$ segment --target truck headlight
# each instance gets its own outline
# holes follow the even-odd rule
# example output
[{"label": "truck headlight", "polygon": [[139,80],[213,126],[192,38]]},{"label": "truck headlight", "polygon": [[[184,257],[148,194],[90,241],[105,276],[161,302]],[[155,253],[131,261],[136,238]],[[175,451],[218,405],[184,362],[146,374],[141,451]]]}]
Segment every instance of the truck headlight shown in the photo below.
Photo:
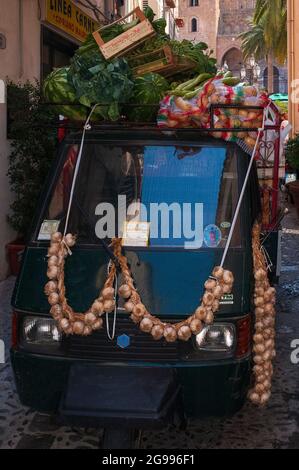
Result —
[{"label": "truck headlight", "polygon": [[23,343],[29,346],[59,346],[62,337],[61,333],[58,329],[55,321],[51,318],[35,317],[28,316],[23,319],[22,335]]},{"label": "truck headlight", "polygon": [[204,327],[202,331],[196,336],[196,344],[199,350],[205,351],[224,352],[230,352],[234,349],[236,341],[236,332],[234,324],[223,324],[215,323],[215,324]]}]

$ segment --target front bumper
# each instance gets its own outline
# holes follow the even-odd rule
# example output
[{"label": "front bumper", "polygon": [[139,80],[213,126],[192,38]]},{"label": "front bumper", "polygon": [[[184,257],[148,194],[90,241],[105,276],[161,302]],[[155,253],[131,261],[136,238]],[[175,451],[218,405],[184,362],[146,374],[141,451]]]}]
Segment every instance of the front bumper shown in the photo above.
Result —
[{"label": "front bumper", "polygon": [[[193,363],[180,363],[172,365],[141,363],[120,363],[116,364],[96,363],[99,368],[113,365],[121,368],[128,367],[147,367],[172,368],[176,374],[183,394],[184,411],[188,417],[214,416],[224,416],[231,415],[238,411],[244,404],[249,386],[251,371],[251,356],[237,361],[230,359],[215,362]],[[92,362],[60,357],[53,357],[37,355],[13,349],[11,349],[11,357],[17,389],[22,404],[42,412],[57,413],[62,396],[65,392],[71,367],[77,364],[88,364]]]}]

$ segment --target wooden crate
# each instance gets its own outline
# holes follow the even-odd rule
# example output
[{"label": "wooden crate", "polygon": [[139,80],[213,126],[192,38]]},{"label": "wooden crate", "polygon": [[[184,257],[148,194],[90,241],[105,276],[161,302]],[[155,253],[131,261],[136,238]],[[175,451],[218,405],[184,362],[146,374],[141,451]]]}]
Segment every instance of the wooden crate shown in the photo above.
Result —
[{"label": "wooden crate", "polygon": [[[139,7],[137,8],[124,17],[108,25],[101,28],[97,31],[93,33],[93,35],[103,55],[107,60],[119,56],[124,55],[129,51],[139,46],[143,42],[156,34],[154,28]],[[100,33],[105,29],[115,24],[124,23],[127,18],[131,17],[132,15],[141,21],[138,24],[115,38],[105,43]]]},{"label": "wooden crate", "polygon": [[[140,54],[132,57],[129,62],[135,76],[139,76],[151,72],[158,73],[166,77],[185,71],[193,70],[197,64],[193,61],[187,58],[183,58],[178,56],[174,54],[170,46],[164,46],[164,47],[155,51],[148,53],[144,54]],[[134,63],[144,59],[145,63],[140,65],[134,66]]]}]

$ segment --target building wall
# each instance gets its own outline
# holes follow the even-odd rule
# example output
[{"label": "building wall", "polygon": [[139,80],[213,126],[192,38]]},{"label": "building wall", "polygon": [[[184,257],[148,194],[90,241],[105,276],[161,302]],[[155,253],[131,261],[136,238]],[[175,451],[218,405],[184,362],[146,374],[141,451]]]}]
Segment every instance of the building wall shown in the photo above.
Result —
[{"label": "building wall", "polygon": [[[0,49],[0,79],[5,79],[7,76],[14,81],[23,81],[27,79],[31,80],[35,78],[39,78],[40,72],[40,29],[38,17],[38,6],[36,0],[26,0],[26,7],[21,11],[23,20],[19,21],[19,10],[20,4],[19,0],[10,0],[9,7],[1,7],[0,24],[0,32],[6,36],[6,49]],[[6,277],[8,268],[5,259],[5,244],[14,239],[16,234],[11,229],[6,220],[13,197],[10,191],[7,177],[9,148],[9,143],[6,138],[6,104],[0,104],[0,186],[1,190],[0,205],[0,279]],[[0,0],[0,4],[5,2]]]},{"label": "building wall", "polygon": [[[203,41],[207,43],[212,50],[216,51],[218,22],[219,18],[219,0],[199,0],[199,6],[190,6],[190,0],[180,0],[178,3],[178,17],[184,20],[184,26],[179,29],[179,38],[197,41]],[[197,19],[198,31],[195,33],[191,31],[191,23],[193,18]]]},{"label": "building wall", "polygon": [[299,134],[299,84],[298,80],[299,76],[299,4],[298,0],[288,0],[288,49],[289,79],[289,94],[290,98],[289,105],[289,120],[293,127],[293,136]]},{"label": "building wall", "polygon": [[[40,79],[41,61],[41,19],[38,0],[11,0],[8,2],[5,0],[0,0],[0,33],[6,37],[6,49],[0,49],[0,80],[5,80],[8,76],[11,80],[23,82],[27,80]],[[8,271],[8,267],[5,258],[5,244],[13,240],[16,236],[6,221],[7,214],[9,213],[9,207],[13,199],[13,195],[10,191],[7,175],[8,165],[8,157],[10,150],[10,146],[9,142],[6,138],[6,132],[7,126],[6,119],[7,111],[6,104],[0,104],[0,221],[0,280],[6,277]],[[101,9],[104,9],[104,1],[98,0],[98,4]],[[44,1],[40,0],[40,4],[43,8]],[[84,9],[89,14],[91,14],[90,10]]]}]

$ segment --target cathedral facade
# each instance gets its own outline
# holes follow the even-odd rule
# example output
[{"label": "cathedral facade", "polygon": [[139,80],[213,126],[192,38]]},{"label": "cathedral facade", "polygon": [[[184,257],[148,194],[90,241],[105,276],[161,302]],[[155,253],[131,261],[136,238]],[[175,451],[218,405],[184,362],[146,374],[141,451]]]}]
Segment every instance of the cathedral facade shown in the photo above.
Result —
[{"label": "cathedral facade", "polygon": [[[206,42],[213,51],[218,61],[220,67],[226,62],[230,69],[237,75],[239,75],[244,62],[241,50],[241,42],[239,38],[240,34],[248,29],[253,16],[256,0],[178,0],[178,16],[182,21],[182,26],[178,30],[178,35],[180,39],[186,38],[190,40]],[[274,92],[288,93],[287,71],[287,67],[281,67],[275,64],[274,73]],[[260,64],[261,69],[260,84],[266,86],[268,73],[266,61],[261,61]]]}]

